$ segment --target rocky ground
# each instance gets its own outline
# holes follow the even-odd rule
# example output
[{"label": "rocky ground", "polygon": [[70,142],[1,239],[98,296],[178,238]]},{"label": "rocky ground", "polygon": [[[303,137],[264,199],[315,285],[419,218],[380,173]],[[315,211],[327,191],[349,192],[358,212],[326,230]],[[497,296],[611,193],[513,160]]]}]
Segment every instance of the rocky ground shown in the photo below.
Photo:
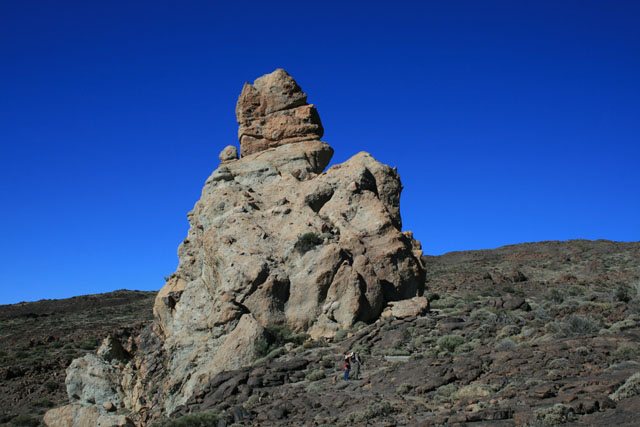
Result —
[{"label": "rocky ground", "polygon": [[134,333],[152,319],[151,309],[156,292],[127,291],[123,290],[103,294],[82,296],[61,300],[49,300],[0,306],[0,404],[0,424],[32,426],[39,425],[43,414],[48,409],[65,403],[68,399],[64,386],[65,370],[72,360],[96,349],[103,338],[110,334]]},{"label": "rocky ground", "polygon": [[[313,341],[284,329],[270,329],[272,339],[261,347],[262,357],[253,366],[216,375],[206,390],[194,396],[168,420],[156,421],[156,425],[343,425],[347,424],[396,425],[637,425],[640,402],[640,243],[617,243],[605,241],[574,241],[519,244],[493,250],[457,252],[423,259],[427,268],[427,292],[432,310],[422,317],[386,318],[369,325],[361,323],[330,341]],[[3,342],[9,343],[1,358],[2,421],[20,426],[27,415],[36,420],[43,407],[64,403],[63,374],[70,359],[92,349],[79,345],[122,326],[151,319],[152,293],[129,293],[128,302],[122,304],[94,302],[94,306],[69,303],[65,300],[0,307]],[[342,381],[342,354],[359,349],[364,363],[361,380]],[[28,307],[32,304],[50,304],[49,310]],[[99,300],[118,293],[84,297]]]}]

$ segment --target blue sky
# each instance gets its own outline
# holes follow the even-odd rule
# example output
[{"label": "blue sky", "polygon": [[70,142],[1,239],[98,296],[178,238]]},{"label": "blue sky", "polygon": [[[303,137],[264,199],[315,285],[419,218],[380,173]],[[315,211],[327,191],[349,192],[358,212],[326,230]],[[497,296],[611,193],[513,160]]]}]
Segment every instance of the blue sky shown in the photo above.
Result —
[{"label": "blue sky", "polygon": [[188,230],[186,214],[198,199],[203,183],[218,164],[217,155],[224,146],[238,143],[234,107],[243,84],[282,66],[297,80],[321,114],[326,140],[336,151],[333,162],[341,162],[360,151],[369,151],[380,161],[398,167],[405,189],[401,200],[404,228],[413,231],[427,254],[494,247],[521,242],[580,238],[640,241],[640,54],[640,2],[553,1],[287,2],[141,1],[85,2],[24,1],[0,2],[0,132],[3,166],[0,171],[0,265],[3,278],[0,304],[108,291],[116,289],[159,289],[177,265],[176,249]]}]

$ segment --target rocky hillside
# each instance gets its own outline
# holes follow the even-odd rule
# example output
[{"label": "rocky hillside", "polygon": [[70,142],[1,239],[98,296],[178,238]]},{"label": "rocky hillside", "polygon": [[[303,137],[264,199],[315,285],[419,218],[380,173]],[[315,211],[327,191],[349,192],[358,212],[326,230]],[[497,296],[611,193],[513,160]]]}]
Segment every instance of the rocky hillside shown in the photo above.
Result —
[{"label": "rocky hillside", "polygon": [[[635,425],[640,402],[640,299],[640,243],[618,243],[606,241],[574,241],[519,244],[486,251],[457,252],[423,259],[427,268],[427,293],[432,300],[429,314],[400,319],[391,316],[368,325],[361,323],[331,339],[310,340],[308,336],[281,329],[272,331],[276,339],[260,351],[263,356],[250,367],[219,374],[196,396],[160,425],[210,425],[213,419],[250,425],[331,425],[343,423],[391,425],[559,425]],[[64,369],[73,357],[65,352],[86,353],[80,343],[94,340],[138,320],[150,319],[153,293],[117,293],[0,307],[3,337],[12,347],[2,355],[2,423],[21,415],[15,425],[36,425],[43,407],[64,403]],[[341,355],[352,349],[360,350],[364,362],[362,380],[342,381]],[[49,336],[57,338],[49,344],[31,345],[32,340],[46,342]],[[7,380],[5,372],[17,368],[18,375]],[[35,424],[19,424],[31,416]],[[42,360],[34,364],[37,352]],[[91,300],[93,305],[76,303]],[[120,297],[128,295],[128,304]]]},{"label": "rocky hillside", "polygon": [[[291,344],[287,351],[275,350],[254,366],[216,376],[207,389],[178,410],[179,419],[161,424],[171,426],[217,419],[247,424],[272,425],[342,425],[351,424],[394,425],[636,425],[640,399],[640,243],[573,241],[535,243],[509,246],[489,251],[458,252],[436,257],[425,257],[428,273],[427,284],[432,310],[426,315],[401,318],[389,316],[370,325],[360,324],[329,342],[308,341],[300,345]],[[341,358],[344,353],[358,349],[365,359],[362,380],[342,381]]]},{"label": "rocky hillside", "polygon": [[0,424],[19,425],[38,425],[45,411],[52,407],[62,405],[68,401],[65,383],[65,370],[73,359],[95,351],[104,338],[110,335],[125,337],[135,334],[152,319],[151,307],[157,292],[147,292],[122,290],[104,294],[80,296],[61,300],[48,300],[0,306],[0,406]]}]

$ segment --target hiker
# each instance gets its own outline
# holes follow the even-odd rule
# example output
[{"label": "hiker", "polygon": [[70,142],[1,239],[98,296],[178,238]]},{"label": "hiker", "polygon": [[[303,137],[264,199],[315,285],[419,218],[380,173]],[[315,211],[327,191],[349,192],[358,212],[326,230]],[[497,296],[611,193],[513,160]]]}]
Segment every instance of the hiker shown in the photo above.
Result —
[{"label": "hiker", "polygon": [[350,362],[351,354],[347,354],[344,359],[344,368],[343,366],[344,374],[344,379],[346,382],[349,378],[349,374],[351,366],[350,367]]},{"label": "hiker", "polygon": [[353,373],[352,378],[355,379],[359,379],[360,368],[361,364],[361,360],[359,354],[360,353],[356,351],[351,353],[351,361],[353,364]]}]

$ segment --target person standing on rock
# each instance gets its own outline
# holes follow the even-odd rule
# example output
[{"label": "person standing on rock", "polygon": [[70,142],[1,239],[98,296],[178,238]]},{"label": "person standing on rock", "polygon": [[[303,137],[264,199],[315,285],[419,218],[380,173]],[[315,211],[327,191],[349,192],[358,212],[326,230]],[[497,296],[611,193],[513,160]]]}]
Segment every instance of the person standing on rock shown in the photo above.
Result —
[{"label": "person standing on rock", "polygon": [[361,364],[361,360],[359,354],[359,352],[352,352],[351,355],[351,361],[353,364],[353,373],[352,378],[357,380],[358,378],[359,380],[359,375]]},{"label": "person standing on rock", "polygon": [[350,359],[352,354],[347,354],[344,359],[344,364],[343,368],[344,372],[344,379],[346,382],[349,378],[349,374],[351,366],[350,363]]}]

